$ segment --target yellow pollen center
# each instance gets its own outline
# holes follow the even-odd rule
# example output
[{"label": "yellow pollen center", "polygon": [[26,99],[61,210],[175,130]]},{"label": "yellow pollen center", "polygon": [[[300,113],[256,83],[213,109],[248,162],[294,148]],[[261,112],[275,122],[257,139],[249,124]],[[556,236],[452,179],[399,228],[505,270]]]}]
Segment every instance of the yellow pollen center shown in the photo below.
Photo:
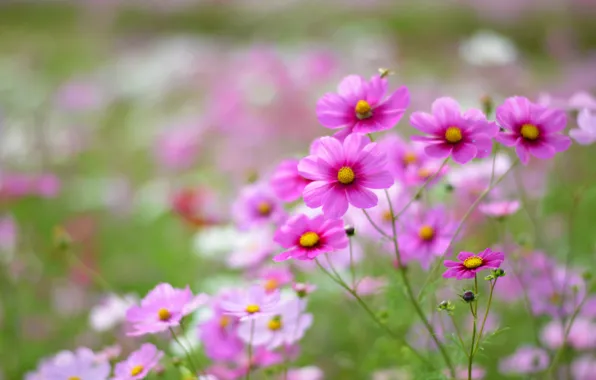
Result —
[{"label": "yellow pollen center", "polygon": [[449,126],[445,132],[445,139],[450,143],[457,143],[461,141],[462,139],[462,134],[461,129],[455,126],[451,126],[450,128]]},{"label": "yellow pollen center", "polygon": [[274,331],[280,330],[281,329],[283,325],[280,317],[275,317],[269,321],[268,324],[268,329]]},{"label": "yellow pollen center", "polygon": [[67,379],[68,380],[81,380],[81,378],[77,376],[72,376]]},{"label": "yellow pollen center", "polygon": [[137,365],[133,367],[130,372],[131,376],[136,376],[141,373],[144,369],[145,368],[141,365]]},{"label": "yellow pollen center", "polygon": [[299,242],[300,246],[301,246],[305,248],[311,248],[315,246],[320,242],[320,238],[318,234],[314,232],[310,231],[301,235]]},{"label": "yellow pollen center", "polygon": [[257,206],[258,213],[264,216],[268,216],[271,212],[272,211],[272,207],[270,203],[265,201],[262,202],[260,202]]},{"label": "yellow pollen center", "polygon": [[557,292],[554,292],[549,298],[550,302],[553,304],[558,304],[561,302],[561,298],[562,298],[561,294]]},{"label": "yellow pollen center", "polygon": [[158,311],[158,317],[160,321],[166,321],[170,319],[171,318],[171,314],[168,310],[164,308],[160,308]]},{"label": "yellow pollen center", "polygon": [[433,239],[435,233],[434,229],[430,226],[426,225],[423,225],[419,230],[418,234],[421,239],[427,241]]},{"label": "yellow pollen center", "polygon": [[417,160],[417,155],[411,152],[407,152],[403,157],[403,161],[405,165],[409,165],[415,163]]},{"label": "yellow pollen center", "polygon": [[219,324],[221,328],[225,328],[229,325],[231,320],[229,316],[224,315],[223,317],[222,315],[219,321]]},{"label": "yellow pollen center", "polygon": [[422,179],[426,179],[432,175],[432,173],[430,169],[426,168],[422,168],[418,170],[418,176],[422,178]]},{"label": "yellow pollen center", "polygon": [[523,124],[520,130],[522,137],[528,140],[536,140],[539,136],[539,130],[535,125],[529,124]]},{"label": "yellow pollen center", "polygon": [[483,260],[481,257],[477,256],[472,256],[467,258],[466,258],[463,263],[464,266],[468,269],[474,269],[479,267],[483,264]]},{"label": "yellow pollen center", "polygon": [[247,313],[252,314],[256,313],[260,311],[260,307],[258,305],[254,304],[251,304],[247,306],[245,310]]},{"label": "yellow pollen center", "polygon": [[355,112],[358,119],[363,119],[370,118],[372,115],[372,108],[369,103],[365,100],[359,100],[356,105],[355,108]]},{"label": "yellow pollen center", "polygon": [[341,167],[339,171],[338,170],[337,178],[339,182],[345,185],[348,185],[354,182],[355,178],[355,174],[353,170],[349,167],[345,166]]},{"label": "yellow pollen center", "polygon": [[390,210],[386,210],[382,215],[382,221],[385,222],[389,223],[390,222],[393,220],[393,216]]},{"label": "yellow pollen center", "polygon": [[264,287],[267,292],[271,292],[277,289],[279,285],[278,281],[274,279],[270,279],[265,282]]}]

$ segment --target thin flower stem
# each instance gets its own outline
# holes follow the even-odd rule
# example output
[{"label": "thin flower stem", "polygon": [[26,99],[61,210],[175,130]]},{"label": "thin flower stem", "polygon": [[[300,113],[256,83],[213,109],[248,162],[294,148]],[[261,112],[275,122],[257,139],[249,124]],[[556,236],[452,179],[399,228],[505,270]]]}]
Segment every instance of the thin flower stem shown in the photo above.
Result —
[{"label": "thin flower stem", "polygon": [[475,298],[473,302],[474,303],[470,303],[470,309],[473,316],[473,328],[472,339],[470,349],[470,353],[468,357],[468,380],[472,380],[472,371],[473,359],[476,351],[475,348],[475,344],[477,332],[478,300],[478,283],[477,274],[475,274],[474,279],[474,292]]},{"label": "thin flower stem", "polygon": [[336,278],[335,276],[322,266],[318,259],[314,259],[319,268],[332,280],[352,295],[369,316],[378,326],[399,343],[405,346],[419,358],[423,362],[432,368],[434,368],[433,364],[406,341],[396,333],[388,327],[385,323],[380,320],[364,301],[360,297],[357,293],[348,286],[340,277]]},{"label": "thin flower stem", "polygon": [[351,282],[351,289],[355,289],[356,284],[355,279],[355,268],[353,258],[353,249],[352,240],[350,236],[349,241],[349,250],[350,262]]},{"label": "thin flower stem", "polygon": [[378,232],[385,238],[390,240],[391,238],[391,236],[389,235],[384,231],[377,225],[374,223],[370,216],[367,212],[366,209],[362,209],[363,212],[369,222],[373,227]]},{"label": "thin flower stem", "polygon": [[[416,312],[438,348],[450,372],[451,377],[455,378],[455,369],[445,348],[441,342],[437,337],[433,327],[432,327],[415,296],[408,278],[405,267],[402,265],[403,261],[402,262],[397,239],[397,232],[395,223],[391,223],[392,227],[392,240],[400,274],[406,290],[409,299]],[[386,195],[392,217],[392,220],[395,220],[395,215],[390,197],[388,191],[384,190],[385,194]]]},{"label": "thin flower stem", "polygon": [[474,355],[475,355],[479,348],[485,326],[490,309],[491,306],[494,289],[496,285],[498,278],[495,278],[495,280],[491,282],[491,286],[489,296],[487,303],[487,305],[479,333],[475,349],[473,351]]},{"label": "thin flower stem", "polygon": [[437,272],[441,266],[443,258],[455,240],[457,236],[461,230],[463,226],[472,213],[483,199],[502,181],[513,168],[519,164],[519,159],[517,159],[505,173],[497,180],[484,191],[483,191],[470,207],[464,215],[450,241],[447,247],[440,257],[440,258],[431,270],[424,283],[418,295],[419,300],[422,296],[426,288],[429,284],[432,278],[436,278]]},{"label": "thin flower stem", "polygon": [[250,378],[252,367],[252,361],[253,347],[252,343],[254,334],[255,323],[253,318],[251,321],[249,341],[247,351],[248,349],[248,363],[247,370],[245,378],[245,380],[250,380]]},{"label": "thin flower stem", "polygon": [[432,180],[436,178],[438,174],[442,171],[443,167],[448,163],[449,157],[447,157],[442,163],[438,170],[434,172],[431,176],[429,176],[423,184],[419,187],[414,195],[402,209],[398,213],[393,215],[393,220],[397,220],[405,212],[406,212],[413,202],[417,200],[428,185]]},{"label": "thin flower stem", "polygon": [[463,337],[459,328],[452,313],[449,313],[449,315],[457,335],[459,339],[460,343],[462,347],[462,350],[466,356],[467,357],[469,358],[469,355],[465,348],[465,344],[463,340]]},{"label": "thin flower stem", "polygon": [[187,349],[181,342],[174,331],[172,327],[170,327],[169,330],[173,338],[180,347],[181,347],[185,354],[189,365],[190,366],[193,373],[195,375],[199,372],[192,359],[190,353]]}]

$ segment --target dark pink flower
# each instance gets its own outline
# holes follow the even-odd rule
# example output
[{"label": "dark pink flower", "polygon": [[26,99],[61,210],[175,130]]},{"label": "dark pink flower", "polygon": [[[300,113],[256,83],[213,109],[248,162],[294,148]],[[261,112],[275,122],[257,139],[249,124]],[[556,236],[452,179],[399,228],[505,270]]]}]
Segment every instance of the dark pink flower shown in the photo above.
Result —
[{"label": "dark pink flower", "polygon": [[371,143],[368,137],[356,134],[351,134],[342,142],[332,137],[324,137],[319,140],[319,146],[315,149],[315,153],[304,158],[298,163],[298,170],[303,177],[313,181],[305,187],[303,195],[306,205],[314,209],[322,206],[325,216],[331,218],[340,218],[347,212],[349,204],[357,208],[365,209],[376,206],[379,198],[369,189],[385,189],[391,187],[394,182],[393,177],[386,168],[386,156],[378,147],[376,143]]},{"label": "dark pink flower", "polygon": [[238,197],[232,206],[233,217],[238,227],[242,229],[247,229],[269,223],[277,224],[283,221],[287,216],[282,204],[278,198],[274,195],[270,185],[263,183],[257,183],[246,186],[242,189]]},{"label": "dark pink flower", "polygon": [[415,112],[411,115],[410,122],[416,129],[431,136],[412,136],[412,141],[420,141],[427,144],[424,152],[431,157],[442,159],[451,156],[456,163],[464,164],[476,157],[481,158],[489,156],[492,148],[492,138],[498,133],[498,127],[495,123],[487,121],[485,115],[479,110],[471,109],[462,114],[458,102],[451,98],[443,97],[434,101],[432,105],[432,114],[421,112]]},{"label": "dark pink flower", "polygon": [[288,250],[274,257],[274,261],[283,261],[291,258],[301,260],[313,260],[319,255],[325,253],[330,253],[348,247],[348,239],[344,230],[343,221],[334,219],[326,219],[321,215],[317,216],[312,219],[303,214],[300,214],[287,221],[287,223],[278,229],[274,237],[275,241]]},{"label": "dark pink flower", "polygon": [[470,252],[460,252],[457,257],[458,261],[445,260],[444,264],[448,269],[443,275],[444,278],[451,278],[455,277],[457,280],[474,278],[477,272],[486,269],[498,269],[504,260],[504,254],[501,252],[495,252],[488,248],[487,249],[477,254]]},{"label": "dark pink flower", "polygon": [[560,133],[566,126],[566,113],[559,109],[547,108],[530,102],[526,97],[515,97],[507,98],[504,103],[497,108],[496,117],[499,124],[506,131],[498,133],[496,140],[506,146],[515,146],[517,154],[524,165],[528,164],[531,155],[541,159],[550,159],[557,153],[567,150],[571,144],[570,138]]},{"label": "dark pink flower", "polygon": [[295,159],[288,159],[281,162],[277,167],[270,180],[270,186],[277,197],[285,202],[292,202],[301,198],[303,190],[311,181],[302,177],[298,171],[298,164],[299,160]]},{"label": "dark pink flower", "polygon": [[341,139],[351,133],[372,133],[389,129],[399,122],[409,104],[410,98],[408,90],[404,85],[384,100],[387,90],[388,80],[377,75],[368,82],[358,75],[351,75],[344,78],[340,83],[337,89],[337,93],[327,93],[317,102],[316,111],[319,122],[324,126],[331,129],[346,128],[340,132]]}]

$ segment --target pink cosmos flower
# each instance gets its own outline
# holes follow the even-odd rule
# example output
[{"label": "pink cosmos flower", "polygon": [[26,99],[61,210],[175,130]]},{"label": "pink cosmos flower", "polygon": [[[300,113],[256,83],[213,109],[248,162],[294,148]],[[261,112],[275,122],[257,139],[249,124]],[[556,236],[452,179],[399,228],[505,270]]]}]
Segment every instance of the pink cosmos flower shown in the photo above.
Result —
[{"label": "pink cosmos flower", "polygon": [[95,358],[97,362],[109,362],[116,359],[120,356],[122,349],[120,345],[116,344],[108,346],[105,347],[100,351],[96,353]]},{"label": "pink cosmos flower", "polygon": [[545,350],[538,348],[528,346],[524,346],[517,349],[515,353],[501,361],[499,367],[500,371],[504,373],[525,374],[537,373],[546,369],[549,364],[549,355]]},{"label": "pink cosmos flower", "polygon": [[43,368],[43,380],[50,380],[79,379],[90,380],[107,380],[110,373],[110,366],[109,362],[96,362],[95,355],[89,348],[78,348],[75,352],[63,351],[59,353],[45,364]]},{"label": "pink cosmos flower", "polygon": [[255,346],[264,346],[272,350],[283,345],[291,345],[297,342],[301,339],[308,328],[312,325],[313,317],[311,313],[305,313],[305,302],[297,297],[285,301],[281,303],[273,310],[269,316],[264,316],[254,319],[254,329],[251,335],[251,331],[253,324],[253,320],[249,321],[242,321],[238,329],[238,335],[246,344],[251,343]]},{"label": "pink cosmos flower", "polygon": [[200,341],[203,343],[205,354],[208,358],[216,361],[221,360],[226,361],[233,360],[244,350],[244,345],[237,335],[237,328],[239,323],[238,318],[225,314],[217,301],[213,306],[213,316],[199,325],[198,330]]},{"label": "pink cosmos flower", "polygon": [[181,124],[167,129],[160,134],[155,142],[154,154],[159,164],[167,169],[176,170],[190,169],[196,161],[199,154],[203,135],[203,127],[195,122],[185,124]]},{"label": "pink cosmos flower", "polygon": [[533,273],[529,276],[522,276],[522,281],[527,286],[530,305],[533,312],[537,315],[549,315],[560,318],[571,315],[580,303],[586,292],[585,284],[580,274],[576,271],[569,268],[557,267],[549,270]]},{"label": "pink cosmos flower", "polygon": [[317,286],[312,284],[306,283],[293,283],[292,288],[296,294],[299,298],[304,298],[315,291],[317,287]]},{"label": "pink cosmos flower", "polygon": [[571,365],[572,376],[573,375],[572,379],[577,380],[596,380],[596,361],[592,355],[585,355],[575,360]]},{"label": "pink cosmos flower", "polygon": [[496,117],[499,125],[506,130],[497,134],[496,140],[506,146],[515,146],[517,154],[524,165],[528,164],[531,155],[541,159],[548,159],[553,157],[555,153],[567,150],[571,144],[571,140],[560,133],[566,126],[566,116],[564,111],[557,109],[543,107],[533,103],[524,97],[510,97],[496,109]]},{"label": "pink cosmos flower", "polygon": [[515,213],[519,210],[520,206],[520,202],[516,200],[511,201],[498,201],[483,203],[478,206],[479,211],[490,217],[497,218],[501,218]]},{"label": "pink cosmos flower", "polygon": [[[569,346],[577,350],[587,350],[596,348],[596,324],[590,319],[582,317],[577,317],[574,321],[569,330],[566,341]],[[561,347],[563,343],[565,333],[569,323],[568,321],[564,324],[559,320],[553,320],[544,326],[541,332],[541,339],[545,346],[553,350]]]},{"label": "pink cosmos flower", "polygon": [[[486,370],[482,368],[477,366],[473,366],[471,373],[471,380],[483,380],[486,374]],[[457,367],[456,370],[456,380],[469,380],[468,373],[468,369],[465,367]],[[449,377],[449,372],[445,370],[445,375]]]},{"label": "pink cosmos flower", "polygon": [[373,133],[389,129],[399,122],[410,102],[409,90],[404,85],[393,93],[383,101],[387,90],[388,82],[386,78],[382,78],[378,75],[372,77],[369,82],[357,75],[351,75],[344,78],[340,83],[337,89],[337,93],[327,93],[317,102],[316,111],[319,122],[324,126],[331,129],[346,128],[340,132],[338,137],[342,138],[352,133]]},{"label": "pink cosmos flower", "polygon": [[286,218],[286,214],[281,203],[273,193],[271,187],[263,183],[257,183],[246,186],[242,189],[237,199],[232,206],[232,211],[234,219],[239,228],[246,229],[268,223],[280,223]]},{"label": "pink cosmos flower", "polygon": [[322,207],[324,215],[329,218],[341,218],[347,211],[350,204],[355,207],[364,209],[376,206],[378,198],[370,189],[385,189],[391,187],[394,182],[393,178],[386,168],[386,157],[378,147],[376,143],[371,143],[368,137],[357,134],[351,134],[342,142],[332,137],[322,137],[319,141],[320,146],[316,150],[314,154],[302,159],[298,165],[298,170],[302,176],[313,181],[306,186],[303,194],[306,205],[312,208]]},{"label": "pink cosmos flower", "polygon": [[164,353],[156,348],[153,344],[146,343],[141,346],[139,350],[132,352],[127,359],[116,364],[114,370],[114,376],[111,380],[137,380],[145,378],[153,368],[157,366]]},{"label": "pink cosmos flower", "polygon": [[414,112],[410,118],[410,123],[417,129],[432,136],[412,136],[412,141],[421,141],[427,144],[425,152],[431,157],[442,159],[452,156],[455,162],[464,164],[476,157],[481,158],[489,156],[492,148],[492,139],[498,132],[498,127],[495,123],[487,121],[485,115],[477,109],[471,109],[462,114],[458,102],[451,98],[443,97],[434,101],[432,105],[432,114],[421,112]]},{"label": "pink cosmos flower", "polygon": [[242,320],[254,318],[264,315],[270,315],[275,309],[279,301],[280,297],[279,291],[267,292],[261,285],[254,285],[246,289],[237,289],[223,296],[220,302],[220,305],[224,313],[238,317]]},{"label": "pink cosmos flower", "polygon": [[590,145],[596,141],[596,113],[592,113],[587,109],[583,109],[578,115],[577,119],[577,123],[579,128],[570,130],[569,135],[581,145]]},{"label": "pink cosmos flower", "polygon": [[174,326],[178,326],[182,318],[192,312],[208,300],[208,296],[204,294],[193,296],[192,292],[188,286],[184,289],[177,289],[166,283],[161,283],[151,290],[141,302],[141,306],[133,306],[126,312],[126,319],[130,323],[133,330],[128,332],[127,335],[132,336],[137,336],[165,331]]},{"label": "pink cosmos flower", "polygon": [[304,189],[311,181],[302,177],[298,171],[298,164],[299,160],[295,159],[288,159],[281,162],[277,167],[270,180],[270,186],[277,197],[285,202],[292,202],[301,198]]},{"label": "pink cosmos flower", "polygon": [[280,289],[283,286],[292,283],[294,276],[288,267],[276,267],[272,268],[265,268],[261,270],[258,276],[261,281],[262,281],[262,285],[266,291],[270,293]]},{"label": "pink cosmos flower", "polygon": [[388,282],[386,278],[380,277],[374,277],[366,276],[358,280],[354,290],[358,295],[363,296],[378,294],[382,289],[387,287]]},{"label": "pink cosmos flower", "polygon": [[404,219],[401,230],[398,237],[399,248],[402,253],[402,257],[404,264],[408,261],[414,260],[419,262],[423,269],[428,270],[435,257],[443,255],[448,248],[456,228],[456,224],[448,216],[443,208],[436,208],[425,212],[421,212]]},{"label": "pink cosmos flower", "polygon": [[322,215],[310,218],[303,214],[299,214],[289,220],[275,232],[274,241],[289,250],[287,250],[274,257],[273,261],[284,261],[291,258],[299,260],[313,260],[319,255],[325,253],[333,252],[347,247],[349,243],[341,220],[325,219]]},{"label": "pink cosmos flower", "polygon": [[410,144],[403,140],[400,136],[393,134],[388,134],[379,141],[379,147],[386,153],[388,160],[388,169],[398,181],[403,181],[405,178],[405,174],[408,169],[414,167],[418,168],[424,166],[426,162],[430,159],[425,153],[423,144],[418,143]]},{"label": "pink cosmos flower", "polygon": [[470,252],[460,252],[457,257],[458,261],[445,260],[444,264],[448,269],[443,275],[444,278],[451,278],[455,277],[457,280],[474,278],[477,272],[486,269],[498,269],[504,260],[504,254],[501,252],[495,252],[488,248],[487,249],[477,254]]}]

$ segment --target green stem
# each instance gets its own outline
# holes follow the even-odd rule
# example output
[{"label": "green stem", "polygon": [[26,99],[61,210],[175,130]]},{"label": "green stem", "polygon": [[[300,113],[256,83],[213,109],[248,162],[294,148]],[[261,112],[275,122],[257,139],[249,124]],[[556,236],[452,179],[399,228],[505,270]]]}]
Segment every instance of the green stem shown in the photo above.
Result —
[{"label": "green stem", "polygon": [[391,240],[391,236],[389,235],[384,231],[377,225],[374,222],[371,218],[370,216],[365,209],[362,209],[363,212],[365,216],[369,222],[372,226],[378,232],[384,237],[387,239]]},{"label": "green stem", "polygon": [[191,368],[192,372],[193,370],[193,375],[197,375],[199,371],[197,369],[191,357],[190,353],[187,349],[181,342],[175,333],[172,327],[170,327],[169,330],[173,338],[176,342],[182,349],[184,352],[187,359],[188,363]]},{"label": "green stem", "polygon": [[477,276],[475,273],[474,280],[474,292],[475,298],[473,302],[474,303],[470,303],[470,309],[473,316],[473,328],[472,339],[470,349],[470,353],[468,357],[468,380],[472,380],[472,370],[473,360],[475,352],[475,345],[477,330],[477,318],[478,312],[477,314],[478,304],[478,283]]},{"label": "green stem", "polygon": [[487,305],[479,333],[475,349],[474,350],[474,355],[475,355],[479,348],[485,326],[490,309],[492,301],[494,289],[496,285],[498,278],[495,278],[495,280],[491,282],[491,286],[488,300]]},{"label": "green stem", "polygon": [[349,247],[350,263],[351,281],[351,285],[352,289],[355,289],[355,283],[356,285],[355,278],[355,270],[353,258],[353,249],[352,240],[350,236],[349,241]]},{"label": "green stem", "polygon": [[248,363],[247,370],[245,378],[245,380],[250,380],[250,377],[252,369],[252,361],[253,349],[252,342],[254,334],[254,328],[255,326],[254,319],[251,320],[250,335],[248,347]]}]

